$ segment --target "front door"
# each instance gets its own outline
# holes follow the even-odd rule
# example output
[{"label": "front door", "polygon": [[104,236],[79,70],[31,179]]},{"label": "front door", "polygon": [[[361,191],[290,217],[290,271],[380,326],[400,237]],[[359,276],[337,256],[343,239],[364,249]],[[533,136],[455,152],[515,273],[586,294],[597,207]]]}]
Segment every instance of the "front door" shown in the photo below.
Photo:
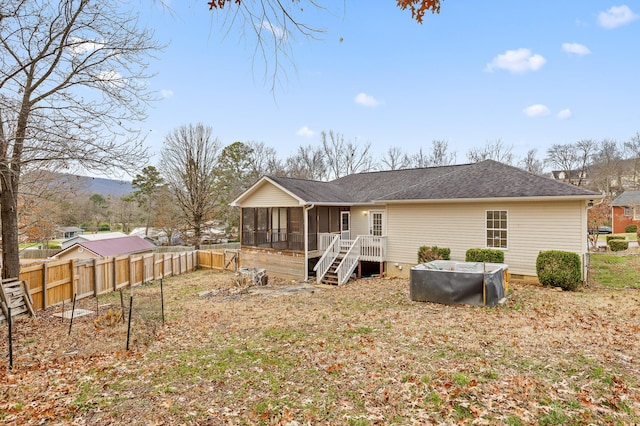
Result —
[{"label": "front door", "polygon": [[348,211],[342,211],[341,214],[341,239],[350,240],[350,212]]}]

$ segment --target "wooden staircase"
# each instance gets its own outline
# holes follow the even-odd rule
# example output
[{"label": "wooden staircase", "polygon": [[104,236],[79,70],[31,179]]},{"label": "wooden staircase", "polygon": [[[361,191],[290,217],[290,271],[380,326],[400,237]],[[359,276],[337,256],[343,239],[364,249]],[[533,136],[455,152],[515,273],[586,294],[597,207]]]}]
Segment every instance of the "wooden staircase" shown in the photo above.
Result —
[{"label": "wooden staircase", "polygon": [[321,284],[332,285],[339,285],[339,280],[336,271],[338,267],[342,261],[347,251],[347,248],[341,247],[340,253],[337,255],[329,269],[321,280]]}]

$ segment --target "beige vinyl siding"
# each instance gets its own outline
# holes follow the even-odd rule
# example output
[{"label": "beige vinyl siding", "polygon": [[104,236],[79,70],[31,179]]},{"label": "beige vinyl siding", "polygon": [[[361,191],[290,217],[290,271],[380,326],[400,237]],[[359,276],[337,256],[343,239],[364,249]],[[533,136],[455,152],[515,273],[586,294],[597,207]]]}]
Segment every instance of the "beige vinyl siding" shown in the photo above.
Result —
[{"label": "beige vinyl siding", "polygon": [[466,252],[470,248],[486,248],[486,210],[506,210],[508,214],[508,246],[505,250],[505,261],[509,266],[509,273],[536,276],[535,264],[538,253],[545,250],[560,250],[578,253],[582,259],[586,249],[586,221],[584,201],[567,201],[565,202],[523,202],[448,204],[400,204],[388,206],[387,224],[388,244],[388,261],[411,265],[417,264],[417,250],[422,245],[446,247],[450,248],[452,260],[464,261]]},{"label": "beige vinyl siding", "polygon": [[259,188],[255,188],[254,192],[241,202],[241,207],[299,207],[300,205],[299,200],[290,195],[279,188],[270,183],[265,181]]},{"label": "beige vinyl siding", "polygon": [[369,219],[370,221],[369,211],[373,209],[377,211],[384,211],[384,207],[375,207],[375,208],[367,206],[355,206],[351,208],[351,235],[354,240],[357,235],[369,235]]}]

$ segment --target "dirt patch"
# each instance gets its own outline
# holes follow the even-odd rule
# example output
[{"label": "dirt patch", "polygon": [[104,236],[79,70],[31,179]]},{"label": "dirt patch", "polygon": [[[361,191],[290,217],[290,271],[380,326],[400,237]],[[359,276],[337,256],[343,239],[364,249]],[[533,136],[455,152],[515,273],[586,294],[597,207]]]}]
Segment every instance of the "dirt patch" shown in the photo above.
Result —
[{"label": "dirt patch", "polygon": [[[52,316],[60,308],[44,311],[37,320],[20,321],[15,328],[15,369],[0,365],[0,422],[7,424],[278,424],[555,424],[631,424],[640,422],[639,361],[640,293],[590,288],[570,293],[512,281],[513,292],[504,305],[496,308],[439,305],[409,301],[407,280],[378,278],[352,281],[341,287],[318,287],[302,283],[274,282],[265,287],[237,289],[232,274],[202,272],[163,281],[165,322],[163,326],[159,282],[132,290],[134,303],[129,352],[125,348],[128,320],[95,322],[98,317],[121,310],[119,295],[81,302],[80,308],[93,309],[100,302],[100,313],[76,318],[69,334],[69,321]],[[0,351],[7,353],[5,328]]]}]

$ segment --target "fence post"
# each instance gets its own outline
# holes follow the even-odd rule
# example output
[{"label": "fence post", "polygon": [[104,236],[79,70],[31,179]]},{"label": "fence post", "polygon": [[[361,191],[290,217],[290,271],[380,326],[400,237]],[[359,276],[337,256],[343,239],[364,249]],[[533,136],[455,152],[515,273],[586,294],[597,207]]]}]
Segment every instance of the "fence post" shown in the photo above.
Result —
[{"label": "fence post", "polygon": [[71,277],[70,276],[71,282],[70,280],[71,288],[71,294],[73,294],[75,299],[75,294],[77,294],[77,284],[75,278],[75,266],[74,259],[71,259],[69,265]]},{"label": "fence post", "polygon": [[47,293],[48,271],[48,265],[46,261],[43,265],[43,272],[42,281],[43,279],[42,288],[42,309],[46,309],[47,307]]},{"label": "fence post", "polygon": [[117,263],[115,255],[113,258],[113,291],[116,291],[117,289]]},{"label": "fence post", "polygon": [[98,262],[97,258],[93,258],[93,265],[94,271],[93,275],[94,281],[94,296],[97,297],[99,293],[98,288]]}]

